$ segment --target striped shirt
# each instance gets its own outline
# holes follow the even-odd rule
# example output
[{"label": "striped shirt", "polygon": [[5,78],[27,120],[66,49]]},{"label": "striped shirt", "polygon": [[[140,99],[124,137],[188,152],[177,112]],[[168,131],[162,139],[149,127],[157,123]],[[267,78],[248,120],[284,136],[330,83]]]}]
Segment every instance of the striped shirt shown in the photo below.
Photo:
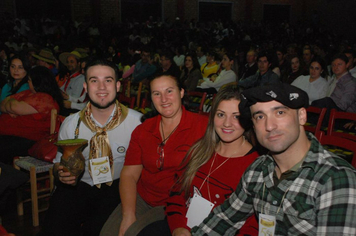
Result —
[{"label": "striped shirt", "polygon": [[284,179],[275,187],[273,181],[273,175],[276,165],[272,157],[268,155],[264,155],[258,158],[245,172],[237,188],[230,198],[212,212],[199,226],[192,229],[192,235],[233,235],[244,223],[247,218],[254,213],[257,217],[261,213],[275,216],[276,222],[275,235],[356,235],[356,170],[344,160],[325,150],[313,135],[308,132],[308,137],[311,141],[311,145],[304,161],[299,169],[291,175]]}]

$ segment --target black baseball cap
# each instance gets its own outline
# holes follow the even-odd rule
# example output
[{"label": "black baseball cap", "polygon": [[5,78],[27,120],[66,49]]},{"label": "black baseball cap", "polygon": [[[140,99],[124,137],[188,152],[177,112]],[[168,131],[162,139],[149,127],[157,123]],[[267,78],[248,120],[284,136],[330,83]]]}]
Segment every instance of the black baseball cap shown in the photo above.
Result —
[{"label": "black baseball cap", "polygon": [[239,105],[240,114],[245,115],[250,114],[250,109],[249,111],[250,106],[258,102],[267,102],[275,100],[288,107],[292,109],[298,109],[303,107],[306,108],[309,106],[309,99],[308,94],[304,91],[292,85],[283,83],[278,84],[262,86],[251,88],[246,90],[241,93],[241,101]]}]

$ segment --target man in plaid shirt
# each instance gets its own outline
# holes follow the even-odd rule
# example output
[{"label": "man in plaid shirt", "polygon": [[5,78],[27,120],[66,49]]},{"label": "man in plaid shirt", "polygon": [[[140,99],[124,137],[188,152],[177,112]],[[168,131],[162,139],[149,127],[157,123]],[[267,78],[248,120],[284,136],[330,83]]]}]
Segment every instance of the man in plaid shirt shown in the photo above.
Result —
[{"label": "man in plaid shirt", "polygon": [[199,226],[192,229],[192,235],[233,235],[244,223],[247,218],[253,214],[258,218],[260,235],[356,235],[356,170],[344,160],[325,150],[311,133],[306,134],[303,126],[307,119],[308,96],[305,92],[291,85],[282,84],[278,85],[252,88],[243,92],[239,108],[242,116],[251,115],[257,138],[260,144],[269,150],[268,154],[259,157],[245,172],[235,192],[220,206],[216,208]]}]

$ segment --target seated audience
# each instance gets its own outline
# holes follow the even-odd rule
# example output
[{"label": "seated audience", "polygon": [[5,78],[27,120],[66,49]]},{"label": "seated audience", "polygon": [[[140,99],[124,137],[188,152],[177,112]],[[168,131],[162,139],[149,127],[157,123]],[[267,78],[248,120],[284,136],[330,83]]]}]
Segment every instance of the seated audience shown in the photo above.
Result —
[{"label": "seated audience", "polygon": [[205,52],[205,47],[204,47],[200,45],[198,45],[196,49],[197,58],[199,62],[200,67],[199,68],[205,63],[207,62],[207,56],[205,55],[206,51]]},{"label": "seated audience", "polygon": [[[32,55],[33,57],[37,59],[37,65],[46,67],[46,68],[50,69],[55,76],[58,74],[58,70],[56,66],[56,60],[51,50],[47,48],[44,48],[37,54]],[[57,62],[58,64],[58,61]]]},{"label": "seated audience", "polygon": [[304,66],[303,67],[302,62],[298,54],[294,54],[289,56],[290,60],[289,61],[289,67],[284,77],[282,78],[281,79],[283,83],[286,83],[291,84],[294,80],[300,76],[305,74],[305,71],[303,70]]},{"label": "seated audience", "polygon": [[1,43],[0,44],[0,93],[1,95],[1,90],[2,88],[7,82],[9,71],[9,59],[8,54],[9,56],[9,52],[8,47]]},{"label": "seated audience", "polygon": [[[134,83],[138,83],[144,80],[149,78],[155,73],[157,69],[155,65],[154,65],[152,61],[151,54],[150,50],[148,48],[144,48],[141,53],[141,58],[140,60],[136,62],[132,75],[132,80],[130,80]],[[127,75],[126,73],[125,78]]]},{"label": "seated audience", "polygon": [[168,51],[167,51],[160,53],[160,61],[161,67],[157,69],[157,74],[161,74],[170,75],[176,78],[179,78],[181,72],[179,68],[175,63],[173,60],[173,54]]},{"label": "seated audience", "polygon": [[81,74],[81,64],[80,60],[82,55],[76,51],[69,52],[65,52],[60,54],[59,58],[62,63],[66,66],[69,71],[69,74],[65,80],[66,81],[61,87],[62,93],[64,100],[64,104],[65,110],[61,111],[63,115],[68,115],[71,113],[76,112],[81,109],[85,107],[86,103],[86,93],[83,87],[83,84],[85,80],[84,75]]},{"label": "seated audience", "polygon": [[311,105],[319,107],[325,107],[329,110],[333,108],[341,111],[352,112],[356,113],[356,79],[348,72],[347,68],[347,64],[349,61],[346,55],[341,53],[334,56],[332,63],[332,70],[335,76],[331,78],[330,85],[329,83],[328,91],[331,92],[330,97],[325,98],[314,101]]},{"label": "seated audience", "polygon": [[303,59],[304,65],[305,67],[303,68],[304,70],[309,72],[309,68],[311,61],[314,56],[314,54],[311,48],[312,47],[307,47],[303,48]]},{"label": "seated audience", "polygon": [[318,56],[315,56],[311,61],[310,65],[309,74],[304,76],[303,75],[294,80],[291,85],[293,85],[303,90],[308,94],[309,100],[309,104],[310,104],[315,100],[317,100],[326,97],[327,93],[328,85],[328,83],[326,79],[327,77],[327,73],[326,64],[323,59]]},{"label": "seated audience", "polygon": [[[178,183],[174,187],[167,202],[166,211],[166,219],[152,224],[146,227],[139,235],[145,236],[158,235],[162,236],[179,235],[190,235],[190,227],[193,225],[188,225],[189,220],[186,216],[188,208],[197,206],[196,199],[202,198],[210,202],[215,207],[223,203],[234,191],[244,171],[259,155],[245,137],[246,132],[251,126],[251,120],[241,120],[238,106],[240,102],[240,95],[236,86],[227,86],[219,90],[219,91],[214,99],[209,118],[208,126],[204,136],[196,143],[192,147],[183,161],[182,166],[180,170]],[[258,235],[258,225],[254,216],[251,216],[240,230],[238,235]],[[203,215],[198,212],[194,212],[189,218],[200,217],[204,218],[209,214]]]},{"label": "seated audience", "polygon": [[236,82],[237,82],[237,77],[235,73],[232,69],[232,66],[234,62],[234,57],[231,53],[226,53],[222,58],[221,64],[222,68],[224,68],[220,73],[219,75],[215,74],[211,75],[210,78],[202,80],[198,83],[198,87],[197,91],[205,91],[210,94],[213,93],[217,93],[222,86],[229,83]]},{"label": "seated audience", "polygon": [[150,81],[151,96],[154,106],[158,113],[158,115],[144,121],[144,123],[136,128],[132,134],[131,140],[120,179],[120,190],[121,202],[111,215],[105,224],[100,235],[136,235],[146,226],[156,221],[165,219],[164,207],[169,196],[169,192],[175,181],[175,175],[181,162],[189,149],[198,139],[202,137],[206,129],[207,121],[206,116],[186,111],[182,104],[181,100],[184,94],[184,90],[180,86],[178,80],[170,75],[159,75]]},{"label": "seated audience", "polygon": [[30,64],[26,57],[21,55],[14,55],[9,61],[9,82],[4,85],[1,91],[0,100],[0,102],[4,100],[5,98],[9,96],[29,89],[28,81],[28,77],[27,75],[29,71],[31,68]]},{"label": "seated audience", "polygon": [[288,65],[286,58],[285,51],[282,47],[279,47],[275,50],[276,52],[278,63],[278,68],[279,66],[280,73],[279,77],[281,78],[285,77],[286,71],[287,73]]},{"label": "seated audience", "polygon": [[184,65],[185,57],[184,52],[182,46],[177,46],[175,49],[175,56],[173,58],[174,61],[178,67],[182,67]]},{"label": "seated audience", "polygon": [[249,77],[243,80],[239,81],[239,86],[245,89],[261,86],[265,85],[276,84],[280,83],[280,80],[277,74],[276,74],[270,69],[272,62],[272,58],[274,57],[270,55],[265,51],[261,51],[263,52],[260,52],[257,59],[258,63],[258,71],[256,74]]},{"label": "seated audience", "polygon": [[346,49],[343,53],[348,57],[349,61],[347,65],[347,68],[350,74],[355,78],[356,78],[356,54],[355,50],[349,49],[347,51]]},{"label": "seated audience", "polygon": [[256,50],[252,49],[248,51],[246,55],[246,61],[247,63],[242,68],[240,72],[240,80],[242,80],[249,77],[250,76],[255,75],[258,69],[257,63],[257,54]]},{"label": "seated audience", "polygon": [[207,57],[206,63],[203,64],[200,69],[203,77],[204,79],[209,77],[213,74],[217,73],[217,72],[219,69],[219,64],[217,64],[216,59],[217,55],[215,52],[211,51],[212,52],[207,53],[206,57]]},{"label": "seated audience", "polygon": [[194,91],[197,87],[199,80],[203,79],[202,75],[200,71],[200,66],[196,56],[192,55],[193,54],[189,54],[185,56],[185,62],[179,80],[186,92],[187,91]]},{"label": "seated audience", "polygon": [[1,112],[4,113],[0,115],[0,141],[2,145],[0,145],[1,161],[5,163],[10,163],[13,157],[19,155],[27,155],[27,150],[37,141],[49,134],[50,126],[51,110],[55,108],[58,112],[62,104],[62,96],[54,77],[53,73],[48,69],[42,66],[38,66],[30,70],[28,81],[30,89],[12,95],[8,97],[1,102]]}]

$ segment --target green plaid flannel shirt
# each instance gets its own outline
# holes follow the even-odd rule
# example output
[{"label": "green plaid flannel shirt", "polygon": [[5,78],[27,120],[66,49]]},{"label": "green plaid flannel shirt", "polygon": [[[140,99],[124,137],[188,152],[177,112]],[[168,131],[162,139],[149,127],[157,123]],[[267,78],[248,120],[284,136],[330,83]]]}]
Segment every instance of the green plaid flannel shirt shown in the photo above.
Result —
[{"label": "green plaid flannel shirt", "polygon": [[[311,141],[311,146],[301,167],[297,171],[274,187],[273,180],[273,173],[276,165],[271,156],[267,155],[260,156],[245,172],[235,192],[220,206],[216,208],[199,226],[192,229],[192,235],[235,235],[236,231],[242,226],[247,218],[253,214],[257,216],[261,213],[276,216],[276,222],[275,235],[356,235],[356,170],[344,160],[325,150],[313,135],[308,132],[308,137]],[[264,185],[265,190],[263,195]]]}]

